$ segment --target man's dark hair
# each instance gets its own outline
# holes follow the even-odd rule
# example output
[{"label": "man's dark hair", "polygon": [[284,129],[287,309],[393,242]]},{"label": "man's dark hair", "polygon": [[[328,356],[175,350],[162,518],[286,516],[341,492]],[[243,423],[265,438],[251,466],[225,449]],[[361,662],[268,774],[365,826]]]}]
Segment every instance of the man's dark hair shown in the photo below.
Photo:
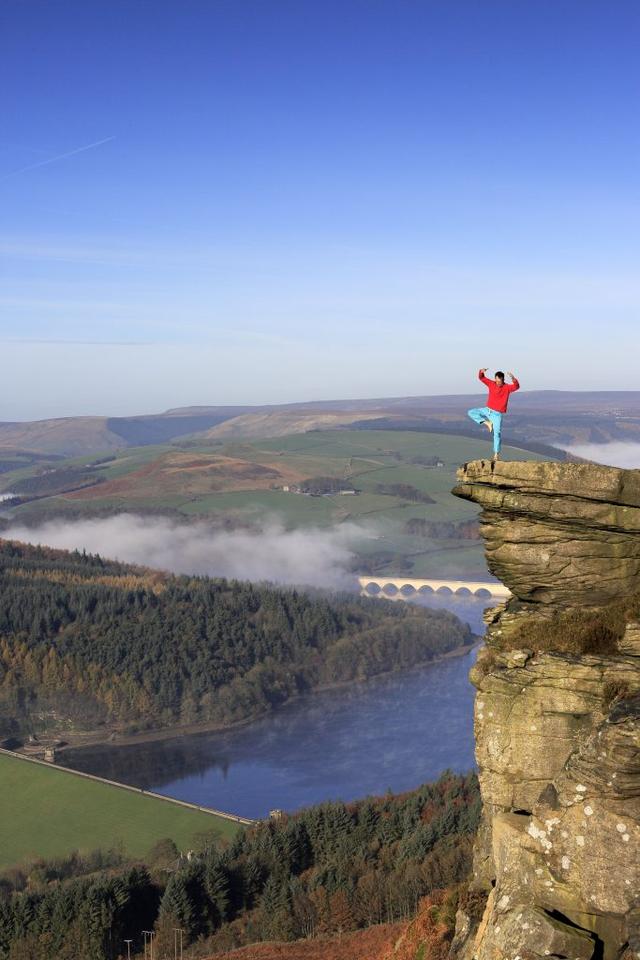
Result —
[{"label": "man's dark hair", "polygon": [[495,377],[497,378],[501,378],[503,380],[505,379],[505,375],[504,372],[500,371],[498,371],[495,373]]}]

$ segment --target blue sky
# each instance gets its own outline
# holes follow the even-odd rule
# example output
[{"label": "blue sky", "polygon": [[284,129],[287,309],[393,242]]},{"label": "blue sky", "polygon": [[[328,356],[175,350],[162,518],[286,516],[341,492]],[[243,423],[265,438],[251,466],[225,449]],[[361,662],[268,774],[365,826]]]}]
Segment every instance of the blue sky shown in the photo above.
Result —
[{"label": "blue sky", "polygon": [[640,306],[639,5],[635,2],[526,0],[157,0],[4,0],[0,17],[0,259],[0,337],[4,361],[0,420],[77,414],[150,412],[172,406],[474,391],[477,365],[516,370],[526,388],[637,389]]}]

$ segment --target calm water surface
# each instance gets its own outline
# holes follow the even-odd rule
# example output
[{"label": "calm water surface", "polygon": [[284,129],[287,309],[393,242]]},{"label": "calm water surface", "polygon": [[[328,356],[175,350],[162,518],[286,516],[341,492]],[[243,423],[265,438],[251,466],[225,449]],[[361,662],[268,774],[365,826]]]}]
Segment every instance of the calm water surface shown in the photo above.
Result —
[{"label": "calm water surface", "polygon": [[[438,776],[446,768],[462,772],[473,767],[472,691],[467,675],[476,653],[471,653],[405,673],[375,679],[365,684],[309,695],[248,726],[223,733],[190,735],[147,744],[90,748],[65,753],[62,762],[68,766],[186,800],[251,817],[263,817],[274,807],[291,810],[328,799],[350,800],[367,795],[409,789]],[[483,632],[481,615],[487,601],[431,599],[429,606],[445,606],[469,622],[477,634]]]}]

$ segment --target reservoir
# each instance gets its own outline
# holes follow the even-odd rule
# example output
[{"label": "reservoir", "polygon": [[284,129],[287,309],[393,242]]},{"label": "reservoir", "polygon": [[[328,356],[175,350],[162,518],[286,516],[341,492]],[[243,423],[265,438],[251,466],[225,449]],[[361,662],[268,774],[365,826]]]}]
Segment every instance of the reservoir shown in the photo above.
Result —
[{"label": "reservoir", "polygon": [[[63,752],[61,764],[180,799],[250,817],[265,817],[273,807],[289,811],[330,799],[352,800],[367,795],[405,791],[438,777],[443,770],[465,771],[473,768],[473,691],[467,675],[477,651],[401,673],[383,676],[360,684],[313,693],[290,703],[256,722],[224,732],[197,734],[126,746],[103,746]],[[476,633],[483,633],[482,612],[488,604],[484,600],[433,597],[427,605],[446,607],[471,624]]]}]

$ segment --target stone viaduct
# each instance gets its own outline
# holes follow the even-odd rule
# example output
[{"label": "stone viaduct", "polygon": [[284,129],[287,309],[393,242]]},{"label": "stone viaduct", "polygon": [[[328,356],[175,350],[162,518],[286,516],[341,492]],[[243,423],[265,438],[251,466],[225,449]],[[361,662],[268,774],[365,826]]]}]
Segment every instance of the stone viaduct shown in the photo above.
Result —
[{"label": "stone viaduct", "polygon": [[424,595],[434,594],[445,595],[472,596],[504,600],[509,598],[513,594],[502,583],[496,582],[443,579],[418,579],[401,576],[392,576],[388,577],[372,575],[368,576],[359,576],[358,580],[363,594],[369,596],[381,594],[387,597],[400,595],[408,597],[416,593]]}]

